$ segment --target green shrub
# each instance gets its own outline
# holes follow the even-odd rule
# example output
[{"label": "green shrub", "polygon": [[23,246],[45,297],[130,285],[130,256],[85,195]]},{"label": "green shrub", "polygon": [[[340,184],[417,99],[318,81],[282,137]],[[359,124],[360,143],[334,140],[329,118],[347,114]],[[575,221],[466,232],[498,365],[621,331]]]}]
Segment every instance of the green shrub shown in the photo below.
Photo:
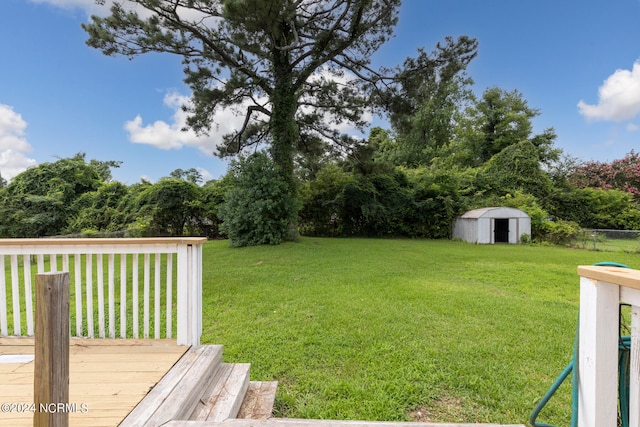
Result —
[{"label": "green shrub", "polygon": [[231,246],[236,247],[266,244],[279,244],[286,240],[295,240],[295,222],[299,206],[296,200],[288,191],[288,185],[281,177],[278,166],[264,153],[256,153],[246,158],[242,158],[231,163],[229,172],[230,176],[231,188],[225,195],[225,203],[221,205],[219,213],[222,220],[220,230],[229,237]]},{"label": "green shrub", "polygon": [[556,245],[561,245],[566,246],[571,244],[576,241],[581,228],[577,223],[569,221],[559,220],[547,222],[547,231],[544,237],[546,241]]},{"label": "green shrub", "polygon": [[301,192],[304,202],[304,207],[301,213],[301,232],[306,235],[321,236],[397,236],[439,238],[448,238],[452,219],[462,210],[462,199],[458,190],[460,180],[445,173],[434,173],[425,169],[411,170],[399,169],[366,175],[344,172],[338,165],[330,164],[319,171],[315,180],[304,184]]},{"label": "green shrub", "polygon": [[299,229],[301,234],[311,236],[337,236],[344,203],[344,197],[343,193],[347,184],[353,181],[353,176],[335,164],[331,163],[323,167],[316,175],[316,179],[304,183],[301,190],[303,205],[300,215]]}]

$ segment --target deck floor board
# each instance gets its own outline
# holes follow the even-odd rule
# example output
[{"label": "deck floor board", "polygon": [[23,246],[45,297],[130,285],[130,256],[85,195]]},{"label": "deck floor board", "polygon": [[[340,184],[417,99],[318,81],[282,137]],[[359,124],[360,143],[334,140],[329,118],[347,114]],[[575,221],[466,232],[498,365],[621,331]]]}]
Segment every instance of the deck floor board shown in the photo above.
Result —
[{"label": "deck floor board", "polygon": [[[76,405],[77,412],[69,414],[70,425],[95,426],[117,426],[183,355],[189,347],[176,345],[175,340],[154,340],[88,339],[72,338],[70,344],[70,403]],[[33,403],[33,362],[28,363],[0,363],[0,403],[29,404]],[[11,338],[0,338],[0,355],[9,354],[34,354],[34,340],[30,338]],[[0,412],[0,426],[32,426],[33,412],[19,413],[15,412]]]}]

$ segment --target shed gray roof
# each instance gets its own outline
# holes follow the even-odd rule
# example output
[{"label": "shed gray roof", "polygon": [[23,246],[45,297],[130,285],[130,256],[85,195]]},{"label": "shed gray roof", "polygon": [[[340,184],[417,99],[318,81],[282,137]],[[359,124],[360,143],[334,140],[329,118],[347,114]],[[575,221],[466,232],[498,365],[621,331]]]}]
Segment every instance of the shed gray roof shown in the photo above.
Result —
[{"label": "shed gray roof", "polygon": [[462,215],[461,218],[470,219],[485,217],[512,218],[526,218],[529,216],[524,212],[516,208],[502,207],[488,207],[486,208],[482,208],[471,210]]}]

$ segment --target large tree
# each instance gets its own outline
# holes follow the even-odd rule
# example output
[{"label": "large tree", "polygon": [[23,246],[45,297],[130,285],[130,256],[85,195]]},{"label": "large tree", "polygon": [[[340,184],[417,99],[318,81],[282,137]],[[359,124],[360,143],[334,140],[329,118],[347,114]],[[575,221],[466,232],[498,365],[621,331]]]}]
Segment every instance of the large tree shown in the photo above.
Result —
[{"label": "large tree", "polygon": [[15,177],[0,194],[0,237],[35,237],[50,236],[63,233],[70,221],[77,213],[78,205],[74,202],[85,193],[96,191],[104,183],[103,178],[110,176],[109,168],[118,166],[119,162],[86,161],[84,153],[79,153],[72,157],[60,159],[52,163],[47,162],[28,169]]},{"label": "large tree", "polygon": [[460,162],[469,166],[481,166],[494,156],[506,148],[525,141],[531,142],[538,152],[540,162],[547,165],[559,159],[561,151],[552,147],[556,137],[555,130],[551,128],[546,129],[540,134],[532,135],[533,129],[532,120],[540,114],[540,110],[529,107],[521,92],[516,90],[509,92],[497,87],[493,87],[486,90],[480,100],[466,110],[458,128],[458,139],[456,149],[456,156]]},{"label": "large tree", "polygon": [[181,56],[185,64],[185,81],[192,90],[191,103],[186,107],[190,113],[187,126],[205,134],[212,126],[214,115],[219,108],[234,108],[242,110],[244,124],[240,129],[225,138],[219,149],[222,155],[239,153],[248,146],[266,144],[292,195],[295,191],[293,169],[295,153],[307,150],[313,151],[330,140],[338,146],[351,144],[338,130],[337,126],[347,121],[357,126],[363,126],[362,116],[367,103],[362,91],[362,82],[380,82],[380,75],[369,68],[369,58],[392,35],[400,0],[124,0],[113,4],[109,17],[92,17],[92,22],[83,26],[89,35],[88,44],[108,55],[119,54],[132,57],[149,52],[167,52]]},{"label": "large tree", "polygon": [[421,48],[415,58],[407,58],[401,67],[385,71],[396,78],[387,83],[381,90],[376,92],[376,101],[387,114],[396,137],[394,143],[384,148],[385,156],[395,163],[410,167],[428,166],[433,158],[439,155],[442,147],[448,145],[453,138],[456,122],[456,117],[465,104],[473,98],[469,87],[473,82],[466,74],[465,69],[477,53],[477,40],[464,36],[456,39],[448,36],[443,43],[438,43],[435,49],[430,55]]}]

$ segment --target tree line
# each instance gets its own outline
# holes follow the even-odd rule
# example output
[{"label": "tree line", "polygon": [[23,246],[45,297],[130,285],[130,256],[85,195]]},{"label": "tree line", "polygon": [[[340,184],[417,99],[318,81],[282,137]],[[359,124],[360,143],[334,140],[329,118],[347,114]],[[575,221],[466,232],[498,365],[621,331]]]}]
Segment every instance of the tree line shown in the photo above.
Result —
[{"label": "tree line", "polygon": [[[119,161],[86,160],[83,154],[33,167],[8,183],[0,178],[0,235],[6,237],[34,237],[78,233],[118,232],[133,235],[198,235],[229,237],[232,245],[273,244],[305,234],[323,236],[376,236],[447,237],[452,220],[469,208],[502,205],[522,208],[532,216],[532,238],[563,242],[579,227],[639,229],[637,155],[633,152],[614,164],[582,164],[553,145],[557,137],[553,127],[534,134],[531,120],[541,113],[528,105],[521,93],[496,87],[474,95],[467,66],[478,54],[478,40],[465,36],[444,38],[431,52],[422,47],[398,66],[374,68],[371,56],[393,36],[401,0],[272,0],[134,0],[112,3],[109,16],[94,16],[83,28],[88,35],[87,44],[107,54],[133,58],[153,51],[180,56],[184,64],[184,81],[193,94],[183,109],[188,113],[187,127],[199,133],[209,133],[219,109],[232,109],[244,115],[243,126],[220,139],[218,154],[234,158],[225,178],[202,184],[196,170],[177,170],[155,183],[143,181],[129,186],[114,181],[109,173]],[[373,128],[365,139],[344,131],[345,127],[365,131],[367,114],[377,113],[388,119],[389,129]]]},{"label": "tree line", "polygon": [[87,236],[106,235],[139,237],[146,236],[178,236],[191,235],[217,237],[217,207],[223,199],[216,185],[198,185],[202,178],[197,169],[184,170],[178,169],[155,183],[144,180],[131,185],[126,185],[112,179],[111,169],[119,166],[122,162],[87,160],[84,153],[79,153],[74,156],[40,164],[25,171],[13,178],[10,183],[0,190],[0,237],[34,237],[57,236],[73,234]]},{"label": "tree line", "polygon": [[[478,100],[468,93],[463,104],[456,104],[447,126],[433,126],[420,107],[391,121],[391,129],[372,128],[366,141],[343,155],[297,156],[294,169],[297,196],[291,197],[275,162],[268,153],[259,151],[233,160],[225,177],[204,183],[197,169],[178,169],[154,183],[143,180],[129,186],[113,180],[111,171],[122,163],[89,159],[82,153],[28,169],[0,188],[0,237],[37,237],[67,235],[185,236],[192,235],[231,239],[231,245],[276,244],[289,239],[291,223],[301,235],[343,237],[347,236],[449,238],[452,221],[467,210],[487,206],[507,206],[522,209],[532,217],[532,240],[567,243],[580,228],[640,229],[640,155],[632,151],[623,158],[610,163],[578,161],[554,147],[555,135],[552,128],[535,135],[530,122],[540,111],[530,108],[520,92],[489,88]],[[448,141],[429,137],[434,128],[449,135]]]}]

